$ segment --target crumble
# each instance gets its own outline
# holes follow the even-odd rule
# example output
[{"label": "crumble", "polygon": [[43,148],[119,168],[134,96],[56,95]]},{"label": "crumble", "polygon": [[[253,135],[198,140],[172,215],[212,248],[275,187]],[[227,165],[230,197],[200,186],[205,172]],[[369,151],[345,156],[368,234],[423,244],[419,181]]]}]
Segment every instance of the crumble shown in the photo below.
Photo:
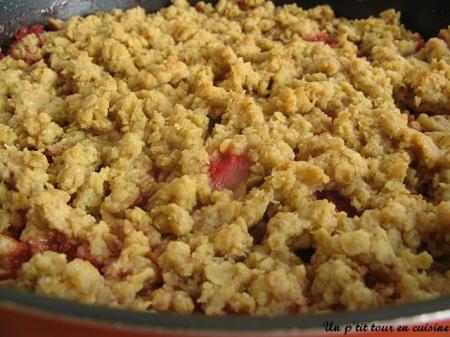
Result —
[{"label": "crumble", "polygon": [[281,7],[262,0],[220,0],[216,6],[201,2],[192,7],[185,0],[175,0],[172,6],[151,14],[137,8],[49,22],[49,32],[38,25],[22,28],[0,62],[0,277],[3,283],[37,293],[94,304],[157,312],[266,315],[360,309],[433,298],[450,293],[450,30],[446,28],[429,41],[403,27],[398,11],[388,10],[373,18],[354,20],[336,17],[328,5],[305,10],[292,3]]}]

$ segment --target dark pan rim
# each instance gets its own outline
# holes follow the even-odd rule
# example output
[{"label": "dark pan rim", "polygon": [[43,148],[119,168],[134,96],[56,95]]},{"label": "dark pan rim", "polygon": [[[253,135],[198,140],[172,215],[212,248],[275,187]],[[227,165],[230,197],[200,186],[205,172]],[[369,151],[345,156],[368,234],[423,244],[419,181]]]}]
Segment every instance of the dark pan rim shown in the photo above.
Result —
[{"label": "dark pan rim", "polygon": [[[219,317],[214,317],[197,314],[187,316],[131,311],[132,310],[115,309],[63,300],[20,291],[12,288],[0,287],[0,306],[9,304],[16,305],[20,308],[35,310],[39,312],[63,316],[69,318],[90,320],[101,323],[112,324],[121,324],[126,327],[150,330],[160,329],[165,330],[226,331],[277,331],[319,329],[323,330],[324,321],[332,321],[337,325],[349,324],[362,322],[385,321],[413,318],[417,316],[426,315],[450,310],[450,296],[419,302],[366,310],[349,312],[335,312],[324,314],[310,314],[273,317],[229,316]],[[447,313],[447,320],[450,315]]]},{"label": "dark pan rim", "polygon": [[[7,287],[0,287],[0,305],[10,303],[43,313],[64,315],[69,318],[93,320],[102,323],[118,323],[126,327],[150,330],[154,329],[163,330],[226,331],[259,331],[323,329],[325,321],[332,321],[336,325],[340,325],[367,322],[395,321],[399,319],[406,320],[419,316],[442,312],[450,310],[450,296],[418,302],[384,307],[359,311],[343,312],[333,312],[325,314],[309,314],[272,317],[232,316],[214,317],[197,314],[187,316],[142,312],[104,307],[68,301],[30,293]],[[448,319],[450,315],[447,313],[444,318]]]}]

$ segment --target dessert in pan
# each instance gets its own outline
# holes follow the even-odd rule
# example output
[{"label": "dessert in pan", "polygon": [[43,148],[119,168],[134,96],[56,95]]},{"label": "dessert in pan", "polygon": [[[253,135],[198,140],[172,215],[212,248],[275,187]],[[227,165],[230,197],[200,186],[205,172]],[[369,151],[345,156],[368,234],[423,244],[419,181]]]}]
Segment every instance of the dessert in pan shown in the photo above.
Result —
[{"label": "dessert in pan", "polygon": [[139,8],[98,13],[66,20],[50,19],[47,30],[39,24],[20,28],[0,62],[0,277],[4,285],[69,300],[152,312],[262,315],[278,315],[364,309],[439,297],[450,293],[449,253],[450,223],[450,30],[443,26],[438,36],[427,40],[402,25],[399,12],[392,9],[366,19],[338,18],[327,4],[304,10],[296,3],[279,6],[261,0],[219,1],[216,5],[175,0],[172,5],[150,14]]}]

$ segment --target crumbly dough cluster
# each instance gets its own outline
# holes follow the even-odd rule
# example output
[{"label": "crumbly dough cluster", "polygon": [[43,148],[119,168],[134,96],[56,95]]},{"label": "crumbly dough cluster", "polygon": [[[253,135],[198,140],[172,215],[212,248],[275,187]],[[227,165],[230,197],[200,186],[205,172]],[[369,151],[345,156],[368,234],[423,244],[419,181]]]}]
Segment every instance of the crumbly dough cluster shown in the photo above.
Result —
[{"label": "crumbly dough cluster", "polygon": [[150,15],[140,8],[50,21],[52,31],[29,33],[16,42],[0,63],[0,275],[4,283],[34,292],[82,302],[142,310],[188,314],[199,311],[209,315],[240,314],[258,315],[353,310],[432,298],[450,293],[450,29],[427,41],[400,25],[400,13],[390,9],[369,19],[351,20],[336,17],[328,5],[305,10],[294,4],[278,7],[262,0],[220,0],[216,6],[200,2],[193,8],[184,0],[175,0],[173,5]]}]

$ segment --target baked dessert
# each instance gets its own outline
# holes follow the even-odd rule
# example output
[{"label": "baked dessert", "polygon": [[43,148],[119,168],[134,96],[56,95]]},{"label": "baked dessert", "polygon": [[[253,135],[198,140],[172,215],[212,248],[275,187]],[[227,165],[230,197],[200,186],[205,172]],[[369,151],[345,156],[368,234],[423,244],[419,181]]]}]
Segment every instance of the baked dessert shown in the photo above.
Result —
[{"label": "baked dessert", "polygon": [[0,271],[1,283],[33,292],[88,303],[156,312],[265,315],[362,309],[450,294],[449,248],[450,236],[450,30],[446,28],[428,41],[402,26],[399,13],[390,9],[373,18],[354,20],[336,17],[328,5],[305,10],[292,3],[281,7],[261,0],[220,0],[216,6],[201,2],[192,7],[185,0],[175,0],[172,6],[150,14],[139,8],[72,18],[66,21],[50,20],[48,32],[38,25],[21,29],[0,63]]}]

